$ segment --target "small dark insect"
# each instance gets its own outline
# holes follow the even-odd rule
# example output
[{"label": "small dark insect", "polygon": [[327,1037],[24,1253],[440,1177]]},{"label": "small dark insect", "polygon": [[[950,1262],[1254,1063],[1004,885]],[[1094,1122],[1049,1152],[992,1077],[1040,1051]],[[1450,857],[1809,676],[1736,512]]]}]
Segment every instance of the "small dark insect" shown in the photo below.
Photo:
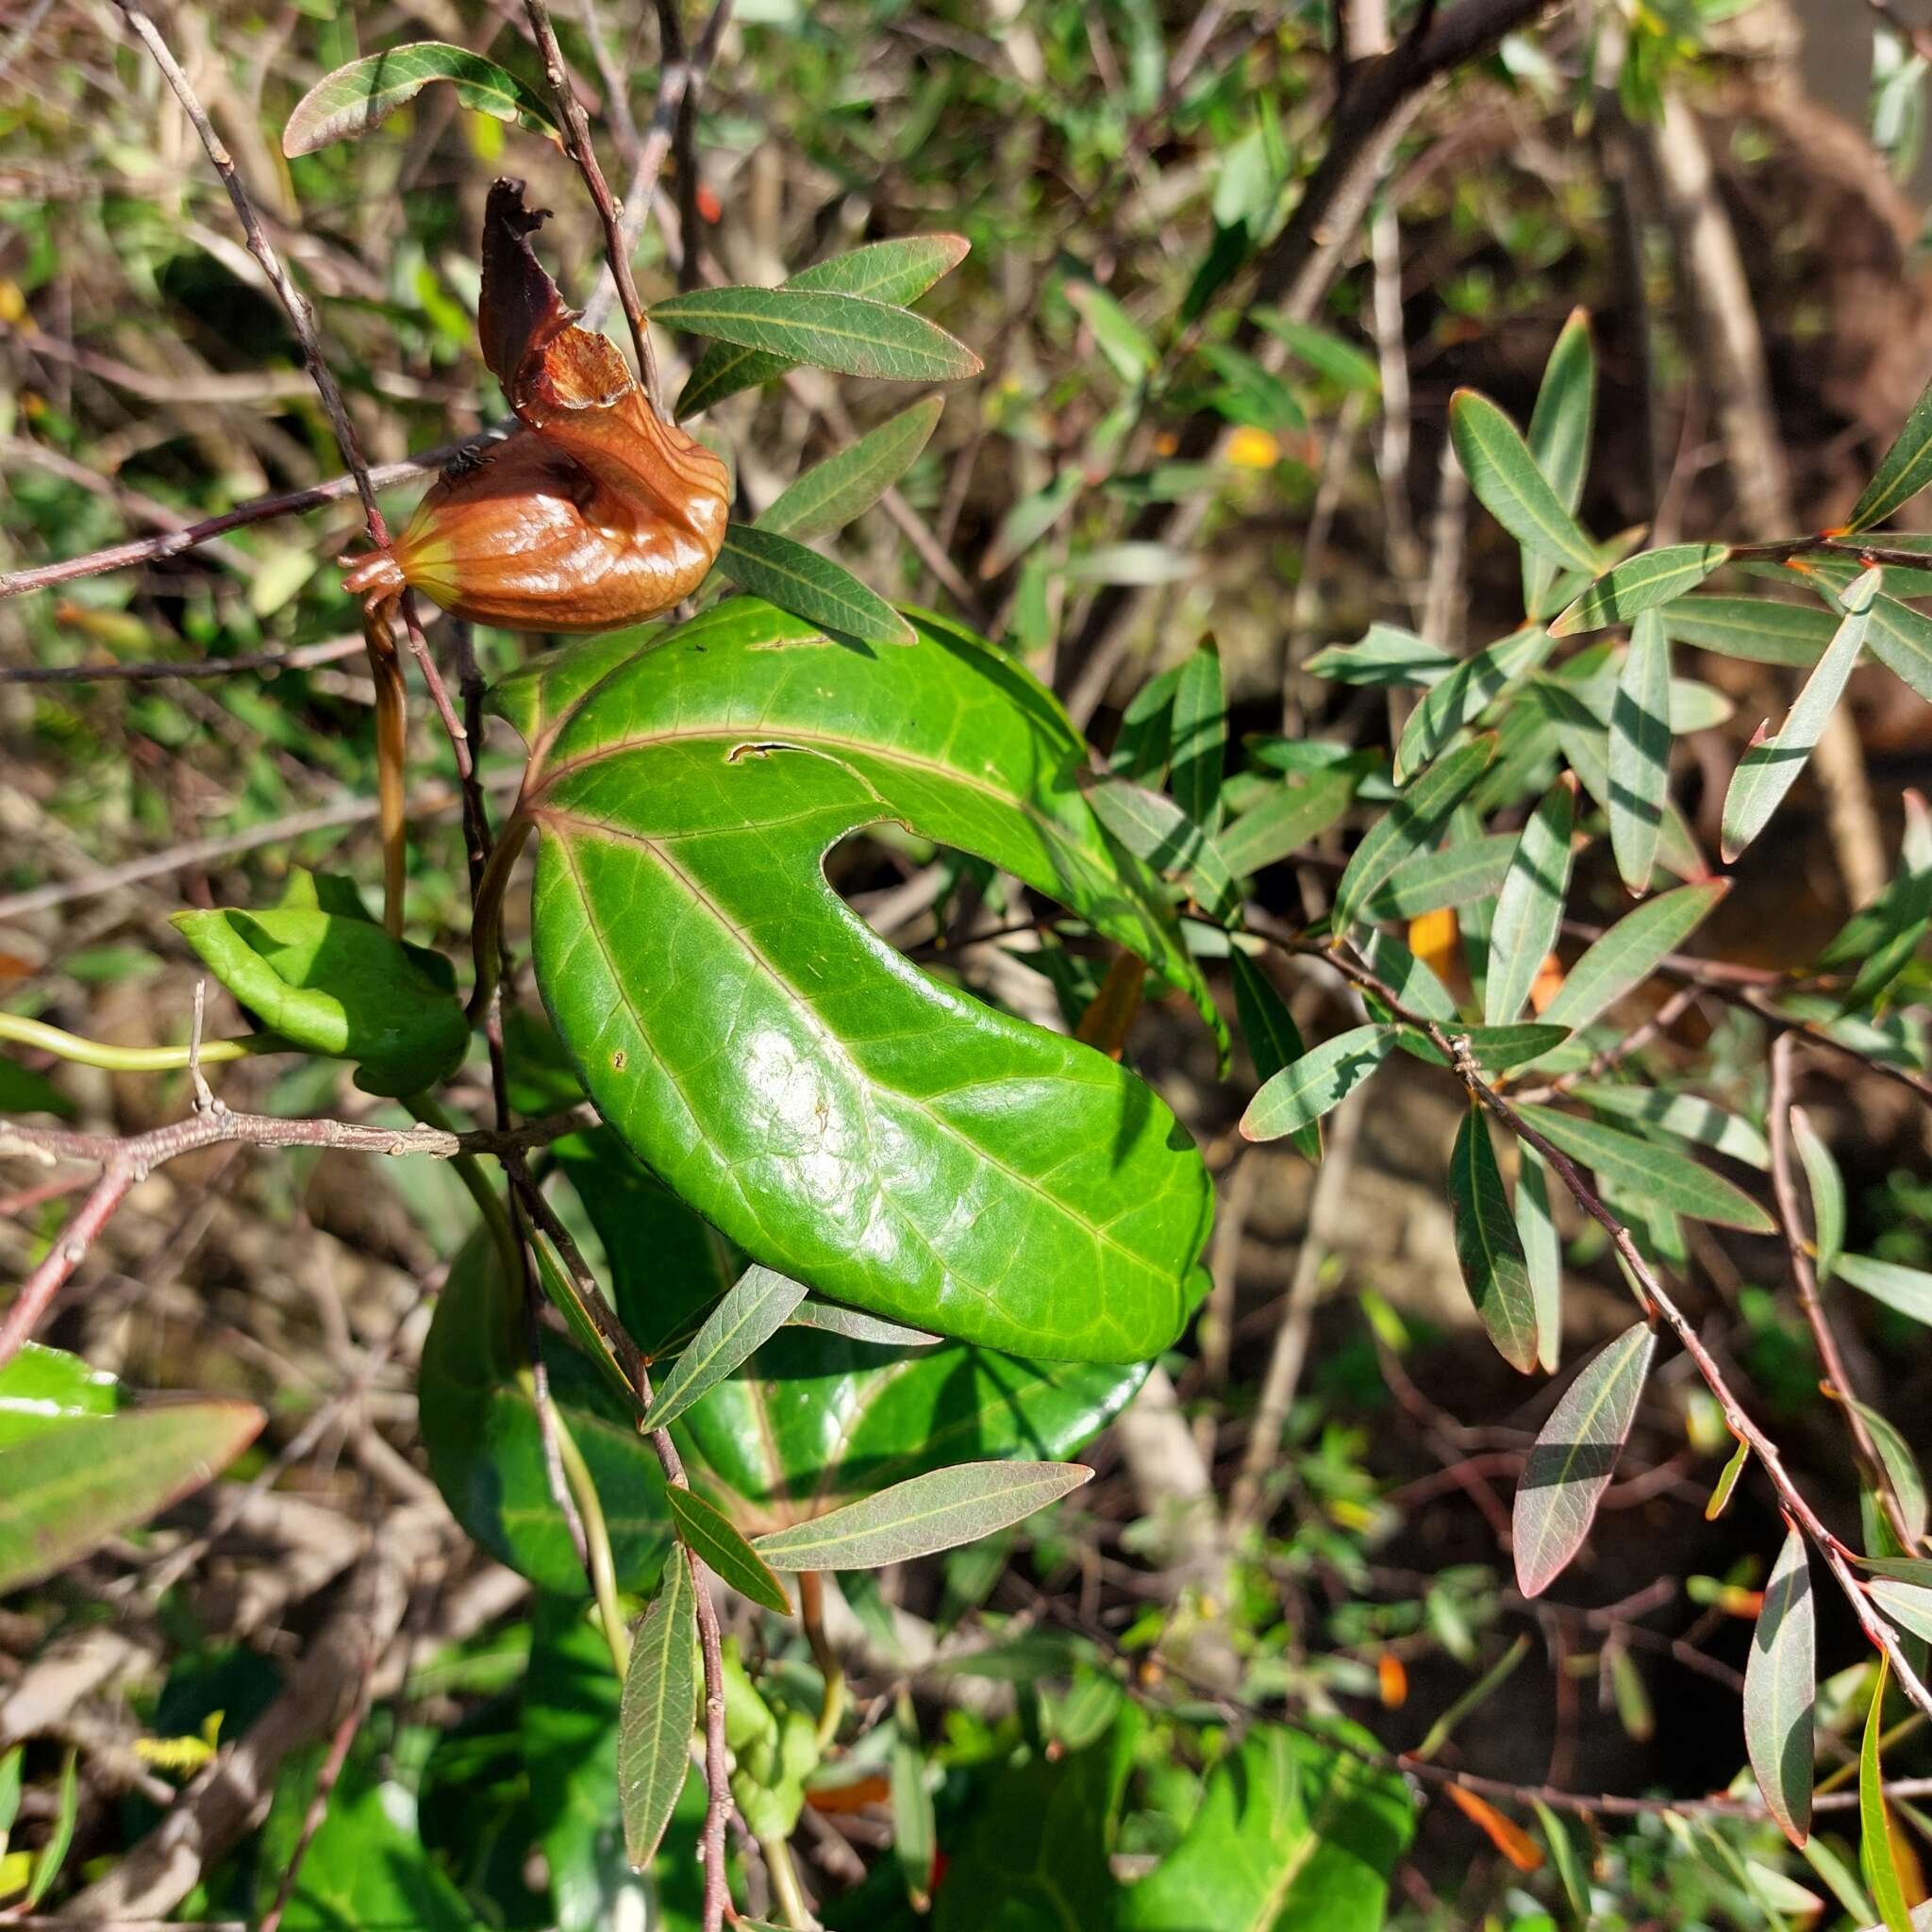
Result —
[{"label": "small dark insect", "polygon": [[487,443],[460,449],[441,470],[440,476],[442,481],[454,481],[468,475],[480,467],[489,458],[492,447]]}]

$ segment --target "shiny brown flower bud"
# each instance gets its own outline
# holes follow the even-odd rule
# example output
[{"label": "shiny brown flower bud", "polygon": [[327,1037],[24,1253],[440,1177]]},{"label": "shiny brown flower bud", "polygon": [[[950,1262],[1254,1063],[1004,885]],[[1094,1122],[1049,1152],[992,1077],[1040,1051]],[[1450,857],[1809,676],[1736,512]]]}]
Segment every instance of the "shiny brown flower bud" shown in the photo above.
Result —
[{"label": "shiny brown flower bud", "polygon": [[613,342],[577,326],[527,241],[545,216],[524,207],[522,183],[501,179],[492,186],[486,213],[479,328],[485,358],[504,388],[520,425],[505,441],[446,468],[392,546],[353,561],[343,584],[374,607],[412,587],[457,616],[508,627],[549,631],[599,631],[632,624],[668,608],[696,589],[720,553],[728,511],[728,475],[724,462],[680,429],[661,422]]}]

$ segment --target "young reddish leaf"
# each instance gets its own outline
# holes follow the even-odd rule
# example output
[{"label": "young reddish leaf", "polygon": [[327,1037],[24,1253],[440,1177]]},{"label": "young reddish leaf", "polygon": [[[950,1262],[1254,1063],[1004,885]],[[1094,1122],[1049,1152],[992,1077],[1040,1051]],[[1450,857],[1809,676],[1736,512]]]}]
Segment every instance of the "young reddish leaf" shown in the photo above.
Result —
[{"label": "young reddish leaf", "polygon": [[1518,1871],[1527,1873],[1540,1869],[1543,1862],[1542,1853],[1531,1837],[1481,1796],[1456,1783],[1444,1787],[1447,1797],[1487,1836],[1497,1850]]}]

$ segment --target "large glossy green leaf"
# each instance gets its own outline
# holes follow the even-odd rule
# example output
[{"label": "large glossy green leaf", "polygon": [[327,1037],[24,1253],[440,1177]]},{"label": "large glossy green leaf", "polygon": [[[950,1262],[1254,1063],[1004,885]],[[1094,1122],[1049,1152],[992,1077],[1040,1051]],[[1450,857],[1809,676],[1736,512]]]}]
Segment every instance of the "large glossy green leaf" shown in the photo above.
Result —
[{"label": "large glossy green leaf", "polygon": [[1532,987],[1557,937],[1571,873],[1574,793],[1573,785],[1558,783],[1545,794],[1520,835],[1496,904],[1491,930],[1488,969],[1484,988],[1484,1018],[1492,1026],[1516,1021],[1527,1003]]},{"label": "large glossy green leaf", "polygon": [[651,1887],[631,1870],[625,1852],[617,1776],[621,1685],[614,1674],[608,1640],[582,1601],[538,1593],[531,1613],[531,1645],[521,1702],[518,1740],[528,1778],[531,1822],[542,1850],[558,1932],[595,1932],[619,1922],[647,1923]]},{"label": "large glossy green leaf", "polygon": [[1463,389],[1451,399],[1450,434],[1459,462],[1476,496],[1509,534],[1526,548],[1575,569],[1594,573],[1599,563],[1597,551],[1540,469],[1520,431],[1500,408],[1475,391]]},{"label": "large glossy green leaf", "polygon": [[1664,893],[1631,911],[1591,945],[1568,972],[1561,989],[1541,1016],[1547,1023],[1583,1028],[1650,976],[1664,958],[1683,943],[1730,889],[1727,880],[1709,880]]},{"label": "large glossy green leaf", "polygon": [[757,520],[757,527],[805,542],[840,531],[876,503],[908,470],[924,449],[944,407],[942,399],[934,395],[920,401],[797,477]]},{"label": "large glossy green leaf", "polygon": [[1520,1475],[1513,1509],[1514,1560],[1519,1589],[1527,1597],[1539,1596],[1574,1557],[1585,1540],[1631,1425],[1657,1343],[1648,1324],[1638,1323],[1601,1351],[1572,1382],[1541,1431]]},{"label": "large glossy green leaf", "polygon": [[1458,1260],[1466,1289],[1497,1350],[1510,1365],[1526,1374],[1538,1365],[1539,1323],[1526,1260],[1494,1153],[1486,1111],[1473,1101],[1463,1117],[1450,1158],[1447,1191]]},{"label": "large glossy green leaf", "polygon": [[913,1559],[979,1539],[1024,1519],[1090,1480],[1092,1471],[1080,1465],[1022,1461],[960,1463],[922,1474],[791,1527],[762,1536],[753,1547],[774,1570],[798,1571],[875,1568]]},{"label": "large glossy green leaf", "polygon": [[635,1631],[621,1700],[617,1752],[618,1785],[627,1855],[634,1869],[645,1869],[655,1855],[689,1774],[691,1740],[698,1707],[696,1597],[690,1567],[681,1557],[666,1565],[663,1582]]},{"label": "large glossy green leaf", "polygon": [[[962,261],[970,246],[961,237],[942,234],[912,237],[872,244],[809,266],[788,279],[785,287],[855,295],[899,306],[914,300]],[[786,357],[718,341],[701,355],[677,402],[675,414],[680,421],[743,389],[777,379],[798,364]]]},{"label": "large glossy green leaf", "polygon": [[982,366],[978,357],[932,323],[902,308],[846,292],[791,285],[779,288],[724,287],[693,291],[655,304],[650,311],[653,322],[786,359],[869,379],[930,382],[958,380],[978,374]]},{"label": "large glossy green leaf", "polygon": [[0,1448],[0,1594],[50,1574],[208,1482],[254,1439],[266,1418],[258,1407],[244,1402],[202,1400],[103,1414],[67,1408],[45,1417],[42,1427],[14,1434]]},{"label": "large glossy green leaf", "polygon": [[1209,1775],[1198,1807],[1179,1845],[1148,1875],[1124,1891],[1114,1924],[1121,1932],[1373,1932],[1383,1924],[1388,1880],[1414,1828],[1414,1806],[1399,1775],[1366,1763],[1347,1747],[1368,1748],[1373,1740],[1352,1726],[1341,1731],[1338,1744],[1278,1725],[1257,1724]]},{"label": "large glossy green leaf", "polygon": [[1590,586],[1550,625],[1551,636],[1560,639],[1624,623],[1689,592],[1727,560],[1730,547],[1721,543],[1672,545],[1641,553],[1623,562]]},{"label": "large glossy green leaf", "polygon": [[1635,622],[1613,704],[1607,758],[1610,792],[1608,816],[1611,843],[1620,876],[1630,892],[1641,894],[1649,890],[1668,800],[1672,738],[1670,645],[1661,621],[1654,610],[1645,609]]},{"label": "large glossy green leaf", "polygon": [[1906,424],[1856,505],[1844,529],[1852,533],[1886,521],[1932,480],[1932,385],[1928,385],[1914,406]]},{"label": "large glossy green leaf", "polygon": [[1517,1110],[1564,1154],[1591,1169],[1622,1198],[1638,1200],[1665,1210],[1756,1233],[1774,1233],[1774,1224],[1762,1208],[1726,1179],[1686,1158],[1680,1150],[1663,1146],[1599,1122],[1541,1105],[1524,1105]]},{"label": "large glossy green leaf", "polygon": [[525,798],[542,836],[533,911],[538,978],[558,1030],[603,1116],[658,1174],[752,1257],[835,1299],[919,1327],[1044,1356],[1129,1361],[1171,1342],[1196,1299],[1210,1203],[1201,1159],[1151,1089],[1103,1055],[1005,1016],[907,965],[830,893],[821,860],[843,835],[887,818],[986,858],[1064,903],[1213,1010],[1155,879],[1105,834],[1079,785],[1085,750],[1048,693],[987,645],[936,621],[921,621],[919,643],[864,659],[762,603],[734,599],[607,677],[568,717]]},{"label": "large glossy green leaf", "polygon": [[1752,1765],[1766,1804],[1788,1837],[1800,1845],[1807,1836],[1810,1823],[1814,1752],[1813,1719],[1816,1692],[1816,1618],[1804,1536],[1791,1529],[1765,1590],[1747,1664],[1743,1700],[1745,1736]]},{"label": "large glossy green leaf", "polygon": [[359,136],[384,121],[433,81],[453,83],[461,106],[558,140],[549,106],[515,76],[488,58],[460,46],[433,41],[409,43],[362,58],[332,71],[308,90],[289,118],[282,140],[283,154],[291,158],[309,154],[336,141]]},{"label": "large glossy green leaf", "polygon": [[1880,574],[1872,571],[1846,594],[1846,611],[1830,644],[1810,674],[1777,733],[1755,738],[1739,762],[1724,798],[1721,847],[1724,861],[1729,863],[1758,835],[1802,771],[1846,686],[1870,630],[1872,591]]}]

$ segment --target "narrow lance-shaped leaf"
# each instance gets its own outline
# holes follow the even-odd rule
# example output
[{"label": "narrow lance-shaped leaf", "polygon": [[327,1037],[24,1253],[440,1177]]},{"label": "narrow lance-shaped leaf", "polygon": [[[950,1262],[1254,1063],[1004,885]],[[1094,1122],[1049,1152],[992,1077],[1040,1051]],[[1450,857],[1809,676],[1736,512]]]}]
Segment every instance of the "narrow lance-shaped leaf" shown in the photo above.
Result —
[{"label": "narrow lance-shaped leaf", "polygon": [[1843,599],[1847,610],[1830,645],[1809,675],[1777,734],[1753,740],[1734,774],[1724,803],[1721,853],[1729,864],[1761,831],[1807,763],[1844,690],[1871,625],[1870,601],[1880,573],[1873,570],[1847,591]]},{"label": "narrow lance-shaped leaf", "polygon": [[687,1561],[675,1550],[666,1563],[661,1587],[636,1629],[621,1698],[618,1746],[618,1780],[626,1852],[633,1869],[645,1870],[653,1860],[689,1774],[691,1739],[698,1709],[696,1607],[693,1584]]},{"label": "narrow lance-shaped leaf", "polygon": [[1367,918],[1410,921],[1432,911],[1483,904],[1497,893],[1506,877],[1517,842],[1509,834],[1490,834],[1462,840],[1437,850],[1418,851],[1400,863],[1370,898],[1364,911]]},{"label": "narrow lance-shaped leaf", "polygon": [[1590,586],[1549,625],[1552,636],[1561,639],[1624,623],[1690,591],[1729,558],[1730,547],[1721,543],[1672,545],[1641,553],[1620,564]]},{"label": "narrow lance-shaped leaf", "polygon": [[[1526,433],[1529,450],[1564,508],[1574,516],[1579,505],[1588,471],[1596,400],[1596,361],[1588,314],[1581,308],[1572,312],[1551,353]],[[1544,615],[1557,567],[1553,559],[1539,552],[1526,550],[1522,560],[1525,612],[1534,620]]]},{"label": "narrow lance-shaped leaf", "polygon": [[1876,1408],[1848,1396],[1839,1396],[1864,1420],[1874,1441],[1882,1469],[1895,1497],[1914,1546],[1924,1534],[1928,1517],[1928,1497],[1924,1480],[1909,1446],[1895,1425]]},{"label": "narrow lance-shaped leaf", "polygon": [[1351,760],[1298,780],[1291,779],[1272,788],[1216,836],[1228,871],[1236,877],[1246,876],[1294,853],[1341,817],[1351,802],[1361,780],[1362,767]]},{"label": "narrow lance-shaped leaf", "polygon": [[719,1577],[748,1599],[780,1614],[790,1614],[792,1604],[776,1576],[730,1521],[705,1499],[683,1486],[668,1485],[665,1492],[678,1537]]},{"label": "narrow lance-shaped leaf", "polygon": [[1830,1149],[1813,1128],[1804,1108],[1792,1106],[1790,1116],[1793,1138],[1807,1178],[1814,1226],[1816,1275],[1821,1283],[1831,1278],[1842,1251],[1846,1222],[1846,1198],[1842,1177]]},{"label": "narrow lance-shaped leaf", "polygon": [[1895,597],[1883,595],[1873,598],[1866,643],[1874,656],[1922,698],[1932,699],[1932,619]]},{"label": "narrow lance-shaped leaf", "polygon": [[1641,1322],[1605,1347],[1581,1372],[1558,1402],[1532,1447],[1520,1478],[1513,1509],[1514,1561],[1519,1589],[1527,1597],[1539,1596],[1570,1562],[1583,1543],[1632,1424],[1656,1346],[1655,1333]]},{"label": "narrow lance-shaped leaf", "polygon": [[717,567],[744,590],[807,621],[864,642],[907,644],[915,637],[910,625],[882,598],[843,567],[786,536],[755,525],[728,525]]},{"label": "narrow lance-shaped leaf", "polygon": [[1025,1518],[1089,1481],[1091,1470],[1077,1464],[1013,1461],[967,1463],[930,1472],[816,1518],[758,1539],[753,1547],[774,1570],[873,1569],[912,1559],[984,1537]]},{"label": "narrow lance-shaped leaf", "polygon": [[1355,851],[1338,886],[1332,919],[1334,932],[1345,934],[1375,891],[1403,861],[1429,846],[1494,756],[1496,740],[1488,734],[1441,758],[1398,797],[1396,803],[1374,823]]},{"label": "narrow lance-shaped leaf", "polygon": [[[1304,1040],[1282,995],[1261,966],[1237,946],[1229,956],[1238,1024],[1262,1085],[1303,1057],[1306,1051]],[[1316,1122],[1293,1132],[1295,1149],[1310,1160],[1322,1158],[1321,1127]]]},{"label": "narrow lance-shaped leaf", "polygon": [[1210,637],[1183,662],[1174,691],[1172,719],[1172,768],[1169,788],[1175,804],[1210,836],[1219,828],[1226,726],[1226,706],[1219,650]]},{"label": "narrow lance-shaped leaf", "polygon": [[434,41],[407,44],[355,60],[328,74],[306,93],[291,115],[283,135],[283,153],[290,158],[309,154],[338,140],[359,136],[381,123],[433,81],[452,82],[462,107],[558,140],[550,110],[543,100],[496,62],[461,46]]},{"label": "narrow lance-shaped leaf", "polygon": [[1593,573],[1598,566],[1597,551],[1538,466],[1522,435],[1505,412],[1486,397],[1467,389],[1457,391],[1450,409],[1451,438],[1458,458],[1475,494],[1501,525],[1523,545],[1575,568]]},{"label": "narrow lance-shaped leaf", "polygon": [[1457,663],[1453,671],[1436,682],[1411,714],[1397,746],[1393,774],[1397,785],[1407,784],[1416,772],[1440,754],[1463,725],[1473,721],[1515,682],[1535,669],[1553,647],[1552,634],[1537,625],[1513,633]]},{"label": "narrow lance-shaped leaf", "polygon": [[1769,1146],[1761,1133],[1748,1121],[1691,1093],[1673,1093],[1635,1085],[1581,1079],[1571,1082],[1570,1094],[1595,1108],[1657,1126],[1667,1132],[1707,1146],[1763,1172],[1771,1165]]},{"label": "narrow lance-shaped leaf", "polygon": [[[910,237],[871,244],[811,265],[787,279],[786,287],[858,295],[893,306],[915,300],[963,260],[969,244],[958,235],[941,234]],[[790,358],[723,341],[714,341],[699,358],[679,397],[675,413],[680,421],[741,390],[777,379],[798,364]]]},{"label": "narrow lance-shaped leaf", "polygon": [[[1833,1251],[1834,1272],[1848,1284],[1913,1320],[1932,1325],[1932,1273],[1874,1257]],[[1820,1271],[1823,1274],[1824,1239],[1820,1234]]]},{"label": "narrow lance-shaped leaf", "polygon": [[1913,1932],[1912,1916],[1901,1877],[1902,1849],[1896,1841],[1897,1827],[1884,1794],[1880,1744],[1883,1729],[1883,1707],[1890,1659],[1880,1657],[1861,1741],[1858,1779],[1860,1828],[1860,1864],[1865,1882],[1878,1908],[1886,1932]]},{"label": "narrow lance-shaped leaf", "polygon": [[1672,641],[1744,660],[1808,668],[1817,661],[1837,628],[1833,614],[1816,606],[1771,599],[1696,593],[1665,605],[1661,616]]},{"label": "narrow lance-shaped leaf", "polygon": [[1336,1106],[1377,1068],[1395,1043],[1394,1030],[1387,1026],[1364,1024],[1325,1041],[1268,1080],[1252,1099],[1240,1123],[1240,1132],[1249,1141],[1276,1140],[1308,1126]]},{"label": "narrow lance-shaped leaf", "polygon": [[1932,385],[1928,385],[1914,406],[1902,431],[1888,451],[1874,477],[1861,494],[1844,529],[1849,534],[1885,522],[1932,480]]},{"label": "narrow lance-shaped leaf", "polygon": [[729,287],[694,291],[656,303],[650,312],[654,322],[830,371],[871,379],[928,382],[958,380],[980,373],[979,357],[924,318],[890,304],[831,291],[788,286],[777,288]]},{"label": "narrow lance-shaped leaf", "polygon": [[1869,1592],[1873,1600],[1890,1620],[1901,1628],[1921,1639],[1932,1641],[1932,1589],[1881,1576],[1870,1583]]},{"label": "narrow lance-shaped leaf", "polygon": [[1705,1516],[1707,1521],[1715,1521],[1722,1515],[1749,1459],[1750,1446],[1749,1441],[1740,1437],[1732,1454],[1722,1471],[1706,1506]]},{"label": "narrow lance-shaped leaf", "polygon": [[1526,1005],[1537,977],[1557,939],[1571,874],[1574,785],[1559,783],[1550,789],[1524,825],[1497,901],[1491,927],[1484,997],[1485,1023],[1496,1026],[1515,1022]]},{"label": "narrow lance-shaped leaf", "polygon": [[1748,1659],[1743,1696],[1743,1718],[1748,1752],[1762,1797],[1776,1822],[1794,1844],[1802,1845],[1808,1834],[1811,1812],[1814,1751],[1813,1724],[1816,1678],[1815,1611],[1806,1545],[1802,1533],[1793,1527],[1789,1534],[1764,1592]]},{"label": "narrow lance-shaped leaf", "polygon": [[[1573,1837],[1570,1825],[1541,1800],[1531,1799],[1532,1807],[1550,1851],[1551,1858],[1564,1890],[1564,1894],[1577,1924],[1586,1925],[1592,1913],[1590,1868],[1586,1855]],[[1579,1833],[1586,1828],[1579,1824]]]},{"label": "narrow lance-shaped leaf", "polygon": [[645,1416],[650,1428],[666,1427],[735,1370],[788,1321],[808,1293],[804,1285],[763,1266],[754,1265],[726,1292],[658,1388]]},{"label": "narrow lance-shaped leaf", "polygon": [[941,1340],[935,1334],[883,1320],[833,1303],[808,1297],[790,1315],[787,1326],[817,1330],[868,1345],[893,1348],[931,1347]]},{"label": "narrow lance-shaped leaf", "polygon": [[1634,909],[1593,942],[1568,972],[1563,987],[1541,1015],[1546,1022],[1581,1029],[1650,976],[1663,959],[1683,943],[1729,891],[1728,880],[1708,880],[1663,893]]},{"label": "narrow lance-shaped leaf", "polygon": [[33,1874],[23,1902],[23,1910],[29,1912],[42,1901],[61,1871],[73,1842],[78,1809],[77,1752],[71,1747],[64,1756],[53,1825],[36,1858]]},{"label": "narrow lance-shaped leaf", "polygon": [[1681,1149],[1663,1146],[1602,1123],[1539,1104],[1520,1104],[1518,1109],[1524,1121],[1569,1157],[1594,1171],[1604,1185],[1623,1197],[1645,1201],[1659,1209],[1757,1233],[1771,1234],[1775,1227],[1763,1208],[1726,1179],[1685,1157]]},{"label": "narrow lance-shaped leaf", "polygon": [[937,1829],[932,1795],[926,1781],[925,1767],[916,1720],[906,1692],[901,1690],[901,1706],[894,1727],[889,1774],[894,1853],[909,1900],[917,1913],[927,1910],[937,1847]]},{"label": "narrow lance-shaped leaf", "polygon": [[907,473],[924,450],[943,409],[943,399],[933,395],[920,401],[796,478],[757,520],[756,527],[807,542],[842,529],[874,506]]},{"label": "narrow lance-shaped leaf", "polygon": [[1637,895],[1649,890],[1668,796],[1671,741],[1670,644],[1657,613],[1646,609],[1635,622],[1612,708],[1607,765],[1610,791],[1608,817],[1612,849],[1624,886]]},{"label": "narrow lance-shaped leaf", "polygon": [[1495,1157],[1485,1109],[1473,1100],[1463,1118],[1451,1154],[1447,1192],[1458,1260],[1465,1287],[1494,1345],[1509,1365],[1526,1374],[1536,1367],[1539,1355],[1538,1318],[1525,1257]]},{"label": "narrow lance-shaped leaf", "polygon": [[1538,1150],[1525,1141],[1520,1143],[1520,1161],[1514,1205],[1516,1226],[1529,1277],[1536,1322],[1538,1364],[1547,1373],[1554,1373],[1560,1359],[1562,1249],[1551,1205],[1548,1164]]}]

